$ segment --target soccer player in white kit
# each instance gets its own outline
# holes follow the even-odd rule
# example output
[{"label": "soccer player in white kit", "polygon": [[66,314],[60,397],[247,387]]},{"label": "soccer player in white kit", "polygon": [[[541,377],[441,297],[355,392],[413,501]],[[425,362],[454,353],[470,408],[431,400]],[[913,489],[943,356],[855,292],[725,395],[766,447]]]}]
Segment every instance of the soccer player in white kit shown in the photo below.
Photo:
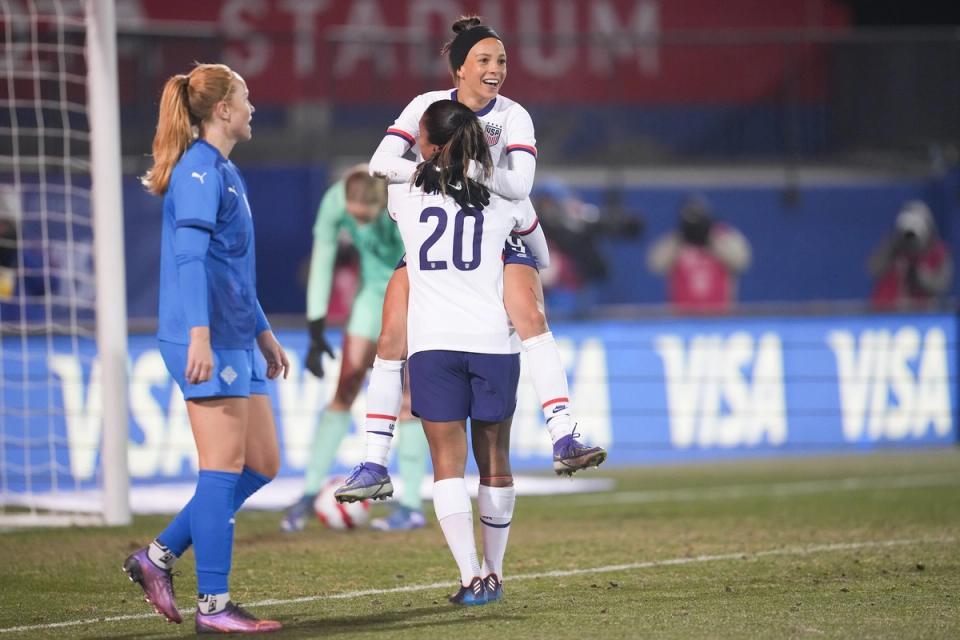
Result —
[{"label": "soccer player in white kit", "polygon": [[[409,279],[408,357],[412,413],[421,419],[430,448],[434,471],[434,505],[437,518],[460,571],[460,589],[449,600],[456,605],[478,605],[502,598],[502,565],[515,499],[509,459],[509,432],[516,404],[520,343],[503,307],[503,245],[512,232],[527,233],[538,225],[533,211],[496,196],[490,197],[484,185],[466,177],[465,169],[473,159],[480,175],[487,175],[493,166],[480,122],[469,108],[452,100],[435,101],[425,110],[420,125],[420,145],[427,159],[416,168],[414,185],[392,185],[388,205],[389,214],[397,221],[406,250]],[[480,476],[478,510],[482,524],[483,564],[478,561],[474,537],[471,502],[464,478],[467,453],[466,418],[470,418],[474,454]]]},{"label": "soccer player in white kit", "polygon": [[[467,106],[479,117],[495,168],[489,178],[480,174],[477,163],[471,162],[467,171],[472,179],[482,180],[491,191],[516,202],[534,216],[529,198],[536,166],[536,143],[532,121],[523,107],[498,93],[506,74],[506,54],[498,34],[474,17],[460,19],[452,26],[456,35],[445,47],[457,89],[425,93],[413,99],[387,133],[370,162],[370,172],[383,175],[392,183],[408,182],[418,164],[403,157],[411,149],[420,160],[423,156],[416,139],[420,117],[429,105],[439,100],[455,100]],[[580,444],[572,420],[566,375],[558,348],[545,320],[542,289],[536,263],[519,240],[512,239],[504,263],[504,307],[521,340],[530,373],[554,446],[554,470],[567,476],[580,469],[601,464],[607,458],[605,449]],[[405,331],[408,282],[405,270],[398,269],[390,281],[385,299],[382,328],[368,390],[366,463],[360,465],[337,492],[338,500],[349,501],[382,496],[382,487],[390,483],[385,467],[401,395],[403,359],[406,355]],[[533,233],[543,236],[539,227]]]}]

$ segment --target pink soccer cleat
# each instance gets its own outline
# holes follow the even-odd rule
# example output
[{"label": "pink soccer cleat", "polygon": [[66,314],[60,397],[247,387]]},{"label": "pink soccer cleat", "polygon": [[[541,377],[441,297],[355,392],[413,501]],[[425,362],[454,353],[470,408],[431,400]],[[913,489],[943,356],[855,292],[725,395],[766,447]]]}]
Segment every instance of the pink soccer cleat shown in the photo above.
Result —
[{"label": "pink soccer cleat", "polygon": [[198,634],[205,633],[263,633],[277,631],[282,628],[281,622],[259,619],[231,601],[227,603],[225,609],[217,613],[211,614],[203,614],[198,610],[195,617],[195,627]]},{"label": "pink soccer cleat", "polygon": [[153,606],[156,612],[164,616],[167,620],[178,624],[182,622],[182,617],[176,605],[171,572],[155,565],[149,558],[146,547],[137,551],[126,559],[122,567],[132,581],[140,585],[143,590],[145,600]]}]

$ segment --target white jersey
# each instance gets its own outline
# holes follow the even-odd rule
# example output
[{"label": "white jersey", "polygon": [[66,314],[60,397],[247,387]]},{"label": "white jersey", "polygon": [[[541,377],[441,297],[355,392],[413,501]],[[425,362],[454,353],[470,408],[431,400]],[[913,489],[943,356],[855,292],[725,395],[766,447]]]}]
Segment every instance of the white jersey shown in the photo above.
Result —
[{"label": "white jersey", "polygon": [[507,354],[520,352],[519,339],[510,324],[503,304],[503,245],[512,231],[525,232],[536,226],[537,220],[533,212],[492,194],[490,204],[481,211],[463,209],[455,202],[438,194],[428,195],[406,183],[389,187],[388,211],[398,225],[407,252],[406,259],[410,288],[407,326],[409,355],[426,350],[446,350],[478,353]]},{"label": "white jersey", "polygon": [[[527,112],[520,104],[500,94],[481,110],[475,113],[481,123],[490,149],[494,167],[508,167],[508,155],[516,152],[527,153],[535,158],[537,154],[533,122]],[[400,137],[409,144],[419,161],[423,159],[417,144],[420,120],[427,107],[440,100],[457,100],[456,89],[428,92],[417,96],[410,102],[386,133]]]},{"label": "white jersey", "polygon": [[[494,166],[493,176],[487,179],[480,175],[478,166],[472,166],[472,178],[483,181],[491,191],[511,200],[527,200],[532,188],[535,174],[537,149],[532,120],[524,108],[509,98],[498,96],[476,113],[486,136]],[[427,108],[436,101],[447,99],[456,100],[456,90],[430,92],[419,95],[410,102],[387,132],[370,161],[369,166],[371,174],[384,176],[390,183],[408,182],[422,156],[417,143],[420,119]],[[417,155],[417,161],[405,160],[404,155],[411,150]]]}]

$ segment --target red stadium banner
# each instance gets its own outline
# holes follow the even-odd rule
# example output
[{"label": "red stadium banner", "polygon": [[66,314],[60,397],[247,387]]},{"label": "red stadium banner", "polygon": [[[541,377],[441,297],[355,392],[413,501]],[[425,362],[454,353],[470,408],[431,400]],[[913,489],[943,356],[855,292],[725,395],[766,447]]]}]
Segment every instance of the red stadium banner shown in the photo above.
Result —
[{"label": "red stadium banner", "polygon": [[[777,98],[788,79],[792,98],[817,99],[823,95],[822,46],[796,34],[847,26],[848,14],[838,2],[831,0],[570,0],[477,1],[399,0],[136,0],[119,1],[122,85],[136,87],[135,75],[182,72],[193,59],[227,62],[246,78],[256,102],[262,105],[333,101],[360,104],[378,100],[405,101],[415,93],[451,83],[439,50],[453,20],[462,13],[478,13],[505,38],[509,62],[505,94],[528,104],[662,104],[679,103],[734,104]],[[152,34],[150,51],[145,53],[139,34]]]}]

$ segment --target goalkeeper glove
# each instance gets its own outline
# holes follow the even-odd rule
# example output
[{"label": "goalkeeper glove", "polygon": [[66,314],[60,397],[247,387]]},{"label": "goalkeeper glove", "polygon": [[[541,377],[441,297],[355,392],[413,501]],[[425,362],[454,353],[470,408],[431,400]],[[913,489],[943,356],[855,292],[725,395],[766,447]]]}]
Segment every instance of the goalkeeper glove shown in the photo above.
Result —
[{"label": "goalkeeper glove", "polygon": [[331,359],[335,357],[332,349],[325,337],[325,317],[308,322],[308,326],[310,337],[310,344],[305,363],[306,368],[318,378],[323,378],[324,374],[322,356],[325,352]]}]

